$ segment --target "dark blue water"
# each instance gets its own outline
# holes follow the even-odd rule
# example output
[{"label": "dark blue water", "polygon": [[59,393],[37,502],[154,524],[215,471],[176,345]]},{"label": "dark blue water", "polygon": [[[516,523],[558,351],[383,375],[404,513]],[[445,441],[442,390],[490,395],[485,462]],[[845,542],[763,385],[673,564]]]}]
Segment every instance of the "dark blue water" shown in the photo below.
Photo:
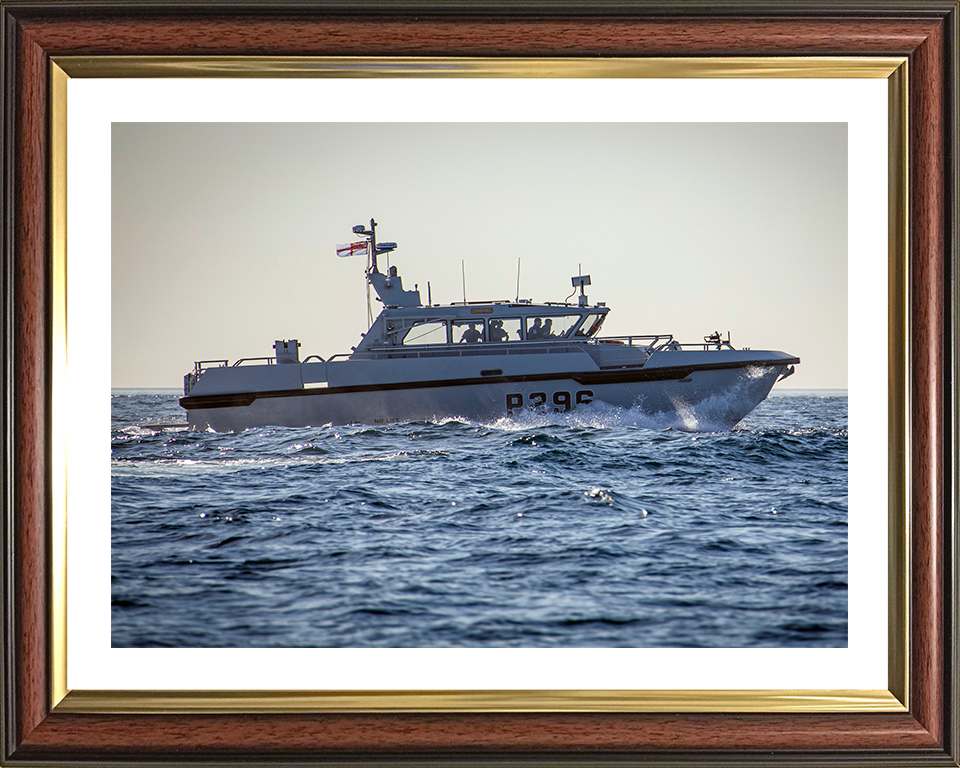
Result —
[{"label": "dark blue water", "polygon": [[114,647],[845,647],[847,642],[847,397],[840,391],[771,396],[731,432],[697,434],[655,427],[641,415],[596,403],[581,411],[489,425],[456,422],[322,428],[264,428],[234,434],[142,429],[139,424],[185,420],[174,392],[114,391],[112,402],[112,640]]}]

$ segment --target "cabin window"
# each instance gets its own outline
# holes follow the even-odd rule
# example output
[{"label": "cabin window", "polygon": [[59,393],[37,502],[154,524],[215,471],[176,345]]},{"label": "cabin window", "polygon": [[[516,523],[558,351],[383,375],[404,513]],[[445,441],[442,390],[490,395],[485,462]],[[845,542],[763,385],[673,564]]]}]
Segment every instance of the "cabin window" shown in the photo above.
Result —
[{"label": "cabin window", "polygon": [[566,337],[579,322],[582,316],[580,314],[571,315],[532,316],[527,318],[527,327],[526,336],[528,340],[558,339]]},{"label": "cabin window", "polygon": [[403,339],[402,345],[412,345],[443,344],[447,343],[447,326],[446,321],[425,321],[414,324],[407,332]]},{"label": "cabin window", "polygon": [[500,343],[520,341],[522,339],[521,324],[520,318],[493,318],[488,320],[488,338],[491,343]]},{"label": "cabin window", "polygon": [[486,339],[484,323],[482,319],[473,319],[453,322],[451,338],[454,343],[477,343],[484,342]]},{"label": "cabin window", "polygon": [[599,331],[606,316],[606,313],[592,313],[587,315],[581,326],[575,331],[574,336],[579,338],[582,337],[594,337]]}]

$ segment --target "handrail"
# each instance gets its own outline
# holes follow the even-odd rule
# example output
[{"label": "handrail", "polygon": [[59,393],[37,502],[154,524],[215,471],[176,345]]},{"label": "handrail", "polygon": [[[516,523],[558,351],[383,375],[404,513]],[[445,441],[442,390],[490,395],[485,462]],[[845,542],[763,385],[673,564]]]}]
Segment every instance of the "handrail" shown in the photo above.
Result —
[{"label": "handrail", "polygon": [[[643,335],[607,336],[587,339],[582,339],[583,342],[598,343],[621,342],[628,346],[639,346],[645,349],[653,348],[652,347],[662,341],[664,345],[672,342],[673,338],[672,334],[647,334]],[[637,342],[648,342],[634,345],[635,340]]]},{"label": "handrail", "polygon": [[410,351],[444,349],[476,349],[480,348],[503,347],[515,348],[522,345],[540,345],[564,343],[580,344],[590,342],[593,337],[563,335],[544,339],[519,339],[496,342],[490,341],[468,342],[447,342],[427,344],[405,344],[389,345],[385,344],[371,347],[359,351],[370,352],[405,350]]},{"label": "handrail", "polygon": [[206,360],[196,361],[194,371],[195,375],[199,376],[206,368],[215,367],[236,367],[244,363],[258,361],[267,361],[267,365],[275,363],[275,358],[271,357],[255,357],[253,358],[241,358],[237,360],[231,365],[228,359]]},{"label": "handrail", "polygon": [[699,342],[683,343],[670,340],[671,341],[657,348],[659,349],[670,344],[672,348],[682,350],[686,349],[691,350],[698,349],[702,351],[715,351],[723,349],[727,349],[736,351],[736,348],[730,343],[722,340],[719,344],[715,341],[709,342]]},{"label": "handrail", "polygon": [[582,343],[587,339],[577,340],[560,337],[551,339],[537,340],[518,340],[502,342],[448,342],[432,344],[388,345],[382,345],[358,351],[365,352],[387,352],[394,353],[400,351],[414,352],[419,351],[432,351],[442,349],[450,351],[466,351],[483,349],[528,347],[536,345],[540,346],[561,344]]},{"label": "handrail", "polygon": [[439,356],[444,357],[466,357],[502,354],[514,354],[531,351],[531,348],[541,348],[545,350],[566,350],[579,347],[580,345],[557,340],[562,344],[548,344],[544,342],[482,343],[460,344],[446,344],[407,346],[383,346],[357,351],[356,355],[375,359],[401,357],[418,358]]},{"label": "handrail", "polygon": [[[416,358],[436,356],[462,357],[466,356],[520,353],[535,350],[563,351],[581,349],[584,345],[598,343],[601,339],[582,337],[559,337],[540,340],[520,340],[501,342],[445,343],[441,344],[415,345],[378,346],[356,351],[357,356],[369,356],[374,359],[385,357],[405,357]],[[658,340],[673,338],[665,335],[619,337],[625,340],[636,340],[649,339],[651,344],[644,344],[642,348],[647,349]],[[348,358],[352,355],[334,355],[330,360],[340,357]]]},{"label": "handrail", "polygon": [[[369,355],[375,358],[393,355],[403,355],[420,358],[427,353],[443,352],[448,355],[462,357],[482,350],[486,354],[543,348],[575,347],[588,344],[619,343],[631,347],[638,347],[649,352],[665,350],[668,346],[673,349],[699,349],[706,351],[724,348],[734,350],[733,346],[725,340],[708,342],[682,343],[675,341],[672,334],[632,335],[593,337],[572,336],[538,340],[516,340],[504,342],[482,342],[466,343],[454,342],[435,344],[380,346],[359,350],[359,355]],[[277,363],[274,357],[239,358],[231,366],[228,360],[204,360],[195,363],[195,375],[199,376],[206,367],[236,367],[246,363],[267,361],[268,366]],[[333,361],[352,358],[352,353],[337,353],[326,359],[319,355],[311,355],[299,362],[306,363],[315,360],[325,364]]]},{"label": "handrail", "polygon": [[[500,342],[448,342],[432,344],[406,345],[379,345],[356,351],[363,353],[381,354],[382,353],[395,354],[399,352],[423,352],[440,350],[466,352],[480,350],[491,351],[503,349],[511,349],[562,346],[576,346],[599,343],[607,341],[621,341],[633,347],[634,342],[650,341],[641,345],[646,348],[662,340],[666,343],[674,338],[669,334],[651,334],[607,337],[562,336],[554,338],[534,340],[515,340]],[[350,358],[349,354],[339,354],[331,357],[330,361],[340,357]]]},{"label": "handrail", "polygon": [[249,358],[241,358],[234,362],[232,367],[237,367],[244,363],[251,362],[262,361],[266,360],[268,365],[275,363],[275,357],[253,357]]},{"label": "handrail", "polygon": [[220,360],[203,360],[195,362],[195,374],[198,375],[204,370],[204,366],[210,367],[210,364],[217,364],[216,367],[227,367],[229,364],[229,360],[225,359]]}]

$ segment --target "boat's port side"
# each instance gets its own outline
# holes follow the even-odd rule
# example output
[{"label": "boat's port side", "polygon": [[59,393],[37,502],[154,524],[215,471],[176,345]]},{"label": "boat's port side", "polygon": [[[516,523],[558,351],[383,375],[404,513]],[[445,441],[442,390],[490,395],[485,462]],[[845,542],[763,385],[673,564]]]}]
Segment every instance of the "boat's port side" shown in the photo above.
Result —
[{"label": "boat's port side", "polygon": [[428,282],[426,306],[417,288],[405,290],[395,264],[381,274],[377,260],[396,249],[396,243],[377,241],[375,220],[351,228],[362,240],[337,246],[338,256],[364,254],[368,258],[366,277],[384,307],[350,354],[300,359],[298,340],[275,342],[275,357],[200,362],[184,379],[183,405],[192,427],[233,430],[265,425],[294,426],[354,423],[374,423],[441,418],[497,419],[529,408],[566,411],[598,401],[651,413],[686,413],[692,405],[709,403],[713,397],[728,398],[719,422],[732,424],[760,402],[776,381],[789,375],[799,360],[781,352],[737,350],[716,330],[697,344],[681,344],[668,334],[603,337],[598,335],[610,311],[602,301],[591,305],[584,289],[592,283],[589,274],[570,278],[574,291],[564,301],[534,304],[527,299],[504,300],[434,304]]},{"label": "boat's port side", "polygon": [[302,389],[301,365],[279,365],[262,364],[252,365],[205,368],[189,392],[189,396],[298,389]]},{"label": "boat's port side", "polygon": [[[716,387],[749,386],[746,396],[734,398],[726,418],[733,418],[741,402],[762,401],[778,378],[800,360],[781,352],[689,345],[685,348],[670,339],[655,346],[632,345],[633,338],[622,339],[550,343],[527,342],[514,345],[486,345],[486,354],[472,354],[478,348],[464,344],[406,350],[396,355],[385,350],[340,360],[311,357],[302,362],[279,363],[272,358],[239,361],[231,366],[224,360],[211,367],[198,367],[199,374],[181,401],[191,425],[198,428],[235,429],[253,426],[391,421],[438,417],[445,413],[480,419],[506,417],[523,408],[540,407],[567,410],[597,399],[619,407],[639,407],[652,413],[683,408],[685,403],[703,401]],[[497,392],[496,398],[471,393],[478,386]]]},{"label": "boat's port side", "polygon": [[203,396],[241,392],[272,391],[314,387],[325,385],[327,362],[320,356],[312,355],[301,362],[299,358],[299,341],[295,340],[278,340],[274,343],[275,357],[240,358],[231,364],[228,360],[207,360],[195,362],[194,371],[184,376],[184,396]]},{"label": "boat's port side", "polygon": [[502,376],[510,377],[537,374],[550,377],[574,372],[599,370],[594,361],[579,344],[560,347],[542,346],[522,355],[518,349],[501,350],[499,354],[471,355],[461,345],[459,349],[454,349],[452,354],[432,356],[428,359],[420,357],[384,357],[368,359],[331,360],[327,365],[329,387],[376,386],[425,382],[429,385],[440,382],[484,377],[483,371],[500,370]]},{"label": "boat's port side", "polygon": [[235,430],[264,425],[294,426],[354,423],[379,424],[450,417],[481,421],[518,416],[527,411],[566,412],[600,401],[619,408],[635,408],[647,415],[678,412],[694,424],[696,408],[706,405],[709,410],[707,423],[716,428],[729,428],[765,398],[787,365],[771,360],[765,365],[728,364],[702,370],[678,367],[634,370],[584,371],[565,375],[533,374],[522,376],[492,376],[446,381],[424,381],[388,384],[186,397],[182,401],[192,427]]},{"label": "boat's port side", "polygon": [[303,387],[307,389],[314,388],[322,388],[328,386],[328,362],[318,358],[315,360],[309,358],[301,364],[301,376]]},{"label": "boat's port side", "polygon": [[194,366],[194,370],[184,375],[184,382],[183,391],[185,396],[189,396],[205,370],[214,367],[225,367],[229,365],[229,360],[223,359],[221,360],[204,360],[195,362]]},{"label": "boat's port side", "polygon": [[780,365],[786,366],[800,363],[798,358],[783,352],[767,350],[731,349],[718,350],[712,349],[691,349],[686,346],[682,349],[663,348],[655,351],[645,365],[645,369],[670,368],[682,365],[702,370],[738,367]]},{"label": "boat's port side", "polygon": [[623,343],[597,343],[585,345],[585,350],[601,370],[619,368],[642,367],[650,358],[652,351],[648,348],[637,346],[633,346]]}]

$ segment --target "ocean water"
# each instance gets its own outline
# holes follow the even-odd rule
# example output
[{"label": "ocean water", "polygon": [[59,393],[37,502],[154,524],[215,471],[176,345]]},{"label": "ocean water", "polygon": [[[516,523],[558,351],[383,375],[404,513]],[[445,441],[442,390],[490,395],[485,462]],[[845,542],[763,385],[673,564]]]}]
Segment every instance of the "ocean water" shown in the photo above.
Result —
[{"label": "ocean water", "polygon": [[847,643],[847,399],[845,391],[788,391],[775,393],[731,431],[690,433],[600,402],[567,414],[534,415],[487,424],[451,420],[374,427],[264,428],[233,434],[143,428],[143,424],[185,421],[176,391],[114,390],[112,397],[112,637],[113,647],[845,647]]}]

